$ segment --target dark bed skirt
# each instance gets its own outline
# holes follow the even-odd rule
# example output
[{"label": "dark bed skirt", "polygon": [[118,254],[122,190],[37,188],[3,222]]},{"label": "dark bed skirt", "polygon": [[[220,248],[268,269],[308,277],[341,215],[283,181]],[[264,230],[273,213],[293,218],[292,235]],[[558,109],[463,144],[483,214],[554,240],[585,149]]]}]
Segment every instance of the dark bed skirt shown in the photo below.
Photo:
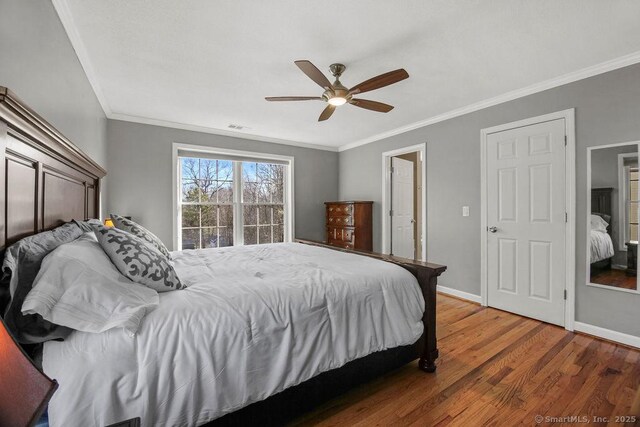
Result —
[{"label": "dark bed skirt", "polygon": [[603,260],[595,262],[590,264],[590,273],[593,274],[606,270],[610,270],[612,267],[612,258],[608,258]]},{"label": "dark bed skirt", "polygon": [[235,412],[226,415],[205,425],[206,427],[259,425],[260,426],[281,426],[310,411],[322,404],[342,394],[356,386],[380,377],[384,374],[401,367],[418,358],[417,344],[408,346],[398,347],[379,352],[373,353],[363,358],[352,361],[340,368],[325,372],[298,385],[285,390],[262,401],[254,403]]}]

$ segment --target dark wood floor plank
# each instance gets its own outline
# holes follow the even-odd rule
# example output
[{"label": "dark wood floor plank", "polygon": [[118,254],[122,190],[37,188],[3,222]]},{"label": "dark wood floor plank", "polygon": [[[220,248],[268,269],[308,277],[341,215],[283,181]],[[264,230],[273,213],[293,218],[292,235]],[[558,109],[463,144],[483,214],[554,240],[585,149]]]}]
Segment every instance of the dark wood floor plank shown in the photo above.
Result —
[{"label": "dark wood floor plank", "polygon": [[[456,394],[460,392],[470,385],[475,383],[484,372],[485,367],[489,366],[502,358],[509,356],[511,350],[519,346],[522,342],[526,342],[544,328],[542,324],[524,319],[528,322],[523,322],[494,341],[494,345],[486,347],[474,353],[469,352],[457,354],[457,359],[466,362],[451,375],[446,377],[451,379],[450,383],[444,388],[440,388],[437,393],[429,393],[429,399],[425,394],[426,390],[417,390],[411,394],[404,404],[397,408],[388,409],[384,411],[375,411],[368,417],[362,420],[359,425],[367,425],[376,420],[388,425],[399,423],[411,423],[418,419],[424,414],[428,414],[448,401]],[[443,368],[452,367],[443,362]]]},{"label": "dark wood floor plank", "polygon": [[293,425],[336,426],[404,425],[421,426],[474,426],[535,425],[535,415],[564,416],[579,415],[608,417],[628,413],[640,382],[640,351],[587,336],[568,332],[561,328],[498,310],[484,307],[440,294],[438,298],[438,333],[441,356],[437,363],[438,369],[435,374],[426,374],[416,369],[415,362],[333,400],[296,421]]}]

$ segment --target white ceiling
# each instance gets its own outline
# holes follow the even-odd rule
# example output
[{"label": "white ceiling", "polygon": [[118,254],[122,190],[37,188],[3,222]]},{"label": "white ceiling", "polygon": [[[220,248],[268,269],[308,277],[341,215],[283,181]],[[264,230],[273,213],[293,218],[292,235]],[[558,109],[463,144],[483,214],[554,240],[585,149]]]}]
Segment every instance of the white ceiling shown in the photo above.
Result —
[{"label": "white ceiling", "polygon": [[[424,124],[471,105],[488,105],[487,100],[537,84],[539,89],[566,81],[571,72],[575,78],[640,61],[640,2],[635,0],[400,0],[304,1],[194,0],[184,3],[173,0],[52,0],[108,117],[298,144],[311,144],[332,148],[357,145]],[[318,124],[317,119],[325,104],[316,101],[267,103],[264,96],[306,95],[320,96],[322,89],[305,76],[292,62],[299,59],[308,59],[329,76],[328,65],[340,61],[348,67],[341,80],[348,87],[392,69],[406,68],[411,78],[360,97],[393,104],[396,108],[386,115],[347,105],[339,108],[330,120]],[[234,134],[228,124],[247,126]]]}]

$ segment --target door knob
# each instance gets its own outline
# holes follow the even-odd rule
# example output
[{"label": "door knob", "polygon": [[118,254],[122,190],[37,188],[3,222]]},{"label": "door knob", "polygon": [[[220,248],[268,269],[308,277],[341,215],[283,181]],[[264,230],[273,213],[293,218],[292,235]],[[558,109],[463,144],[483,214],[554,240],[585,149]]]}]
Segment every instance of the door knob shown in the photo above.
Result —
[{"label": "door knob", "polygon": [[496,233],[498,229],[496,228],[498,227],[493,226],[491,227],[489,227],[488,230],[489,231],[492,233]]}]

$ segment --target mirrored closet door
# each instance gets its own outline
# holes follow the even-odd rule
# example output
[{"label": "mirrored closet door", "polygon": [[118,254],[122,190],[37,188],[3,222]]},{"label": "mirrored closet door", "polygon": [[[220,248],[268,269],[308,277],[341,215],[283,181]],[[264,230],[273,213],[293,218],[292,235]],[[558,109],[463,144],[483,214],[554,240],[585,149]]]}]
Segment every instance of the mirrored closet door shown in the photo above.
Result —
[{"label": "mirrored closet door", "polygon": [[638,185],[639,179],[638,142],[592,147],[588,149],[590,193],[588,199],[588,217],[587,254],[589,258],[588,277],[588,285],[629,292],[638,292],[638,238],[640,194]]}]

